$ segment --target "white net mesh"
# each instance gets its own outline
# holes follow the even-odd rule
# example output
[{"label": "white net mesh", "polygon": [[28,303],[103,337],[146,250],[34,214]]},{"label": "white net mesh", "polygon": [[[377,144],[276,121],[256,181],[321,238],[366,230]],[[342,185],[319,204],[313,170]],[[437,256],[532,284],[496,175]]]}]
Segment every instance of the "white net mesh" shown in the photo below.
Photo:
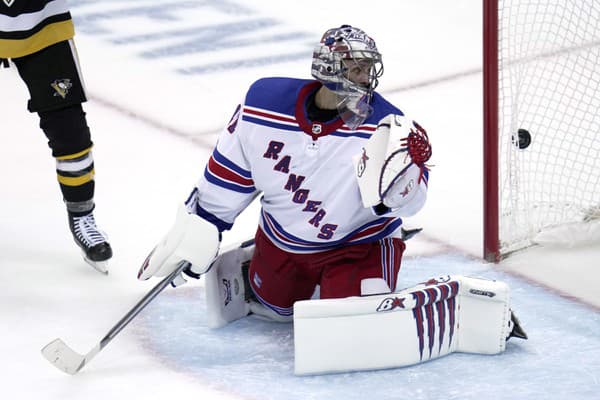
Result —
[{"label": "white net mesh", "polygon": [[[600,202],[600,0],[500,0],[498,14],[499,44],[499,85],[500,251],[504,254],[529,245],[534,235],[545,229],[567,223],[583,221],[598,213]],[[531,143],[527,148],[519,149],[517,137],[519,128],[530,132]]]}]

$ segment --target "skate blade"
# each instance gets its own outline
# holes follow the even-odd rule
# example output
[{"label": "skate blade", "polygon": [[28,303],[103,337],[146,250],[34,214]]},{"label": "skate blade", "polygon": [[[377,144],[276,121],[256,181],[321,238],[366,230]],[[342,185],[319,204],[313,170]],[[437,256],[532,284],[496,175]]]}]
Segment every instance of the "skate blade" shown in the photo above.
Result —
[{"label": "skate blade", "polygon": [[108,275],[108,261],[94,261],[84,256],[84,261],[91,266],[96,270],[101,273],[105,275]]}]

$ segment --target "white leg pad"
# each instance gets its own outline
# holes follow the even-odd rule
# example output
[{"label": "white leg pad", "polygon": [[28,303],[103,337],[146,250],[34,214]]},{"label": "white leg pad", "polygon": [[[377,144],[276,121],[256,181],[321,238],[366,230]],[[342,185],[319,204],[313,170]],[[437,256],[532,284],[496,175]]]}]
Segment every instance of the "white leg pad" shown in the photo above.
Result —
[{"label": "white leg pad", "polygon": [[505,351],[506,341],[509,334],[510,306],[510,292],[508,286],[503,282],[480,279],[462,277],[459,298],[459,318],[457,352],[484,354],[497,354]]},{"label": "white leg pad", "polygon": [[295,373],[299,375],[344,372],[400,367],[411,365],[437,358],[456,351],[489,354],[496,354],[504,350],[510,316],[508,286],[502,282],[456,276],[432,280],[400,292],[381,295],[340,299],[308,300],[295,303],[294,310]]},{"label": "white leg pad", "polygon": [[241,265],[245,262],[249,261],[253,255],[254,246],[241,247],[238,245],[232,249],[224,252],[216,258],[209,270],[205,275],[206,296],[207,306],[207,325],[211,328],[219,328],[226,325],[231,322],[246,316],[250,313],[250,305],[245,299],[245,291],[251,288],[245,288]]}]

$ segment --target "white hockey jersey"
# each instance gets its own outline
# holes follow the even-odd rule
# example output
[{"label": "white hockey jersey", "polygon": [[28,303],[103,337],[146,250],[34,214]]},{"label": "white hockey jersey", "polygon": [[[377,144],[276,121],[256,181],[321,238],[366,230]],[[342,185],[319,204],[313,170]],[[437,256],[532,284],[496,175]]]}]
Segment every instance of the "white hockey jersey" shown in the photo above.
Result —
[{"label": "white hockey jersey", "polygon": [[[373,209],[363,207],[352,160],[355,155],[360,154],[365,141],[375,132],[378,121],[390,113],[403,115],[401,111],[375,92],[371,105],[374,111],[361,126],[351,131],[339,118],[323,123],[310,121],[306,113],[307,98],[322,86],[318,81],[286,78],[266,78],[257,81],[250,87],[243,104],[238,106],[229,124],[223,131],[201,178],[186,202],[188,209],[216,225],[220,231],[230,229],[236,217],[257,195],[262,194],[260,226],[273,243],[283,250],[298,253],[308,253],[324,251],[338,246],[375,241],[392,235],[403,222],[399,214],[391,209],[379,216]],[[420,209],[424,203],[428,177],[427,170],[418,185],[422,185],[421,195],[415,196],[413,209]]]}]

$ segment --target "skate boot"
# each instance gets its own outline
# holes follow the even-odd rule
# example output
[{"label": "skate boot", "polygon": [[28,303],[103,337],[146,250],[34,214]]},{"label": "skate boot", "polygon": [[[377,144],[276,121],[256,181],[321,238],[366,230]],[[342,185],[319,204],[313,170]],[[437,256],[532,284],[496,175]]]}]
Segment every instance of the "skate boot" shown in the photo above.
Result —
[{"label": "skate boot", "polygon": [[521,326],[519,321],[514,312],[514,311],[510,310],[511,312],[511,318],[509,322],[510,333],[506,339],[508,341],[511,337],[515,337],[521,339],[527,340],[528,338],[527,334],[526,333]]},{"label": "skate boot", "polygon": [[108,274],[107,266],[109,260],[112,256],[112,251],[106,234],[98,229],[95,222],[94,216],[91,210],[88,214],[81,215],[68,212],[69,226],[75,241],[82,250],[83,256],[85,261],[101,273]]}]

